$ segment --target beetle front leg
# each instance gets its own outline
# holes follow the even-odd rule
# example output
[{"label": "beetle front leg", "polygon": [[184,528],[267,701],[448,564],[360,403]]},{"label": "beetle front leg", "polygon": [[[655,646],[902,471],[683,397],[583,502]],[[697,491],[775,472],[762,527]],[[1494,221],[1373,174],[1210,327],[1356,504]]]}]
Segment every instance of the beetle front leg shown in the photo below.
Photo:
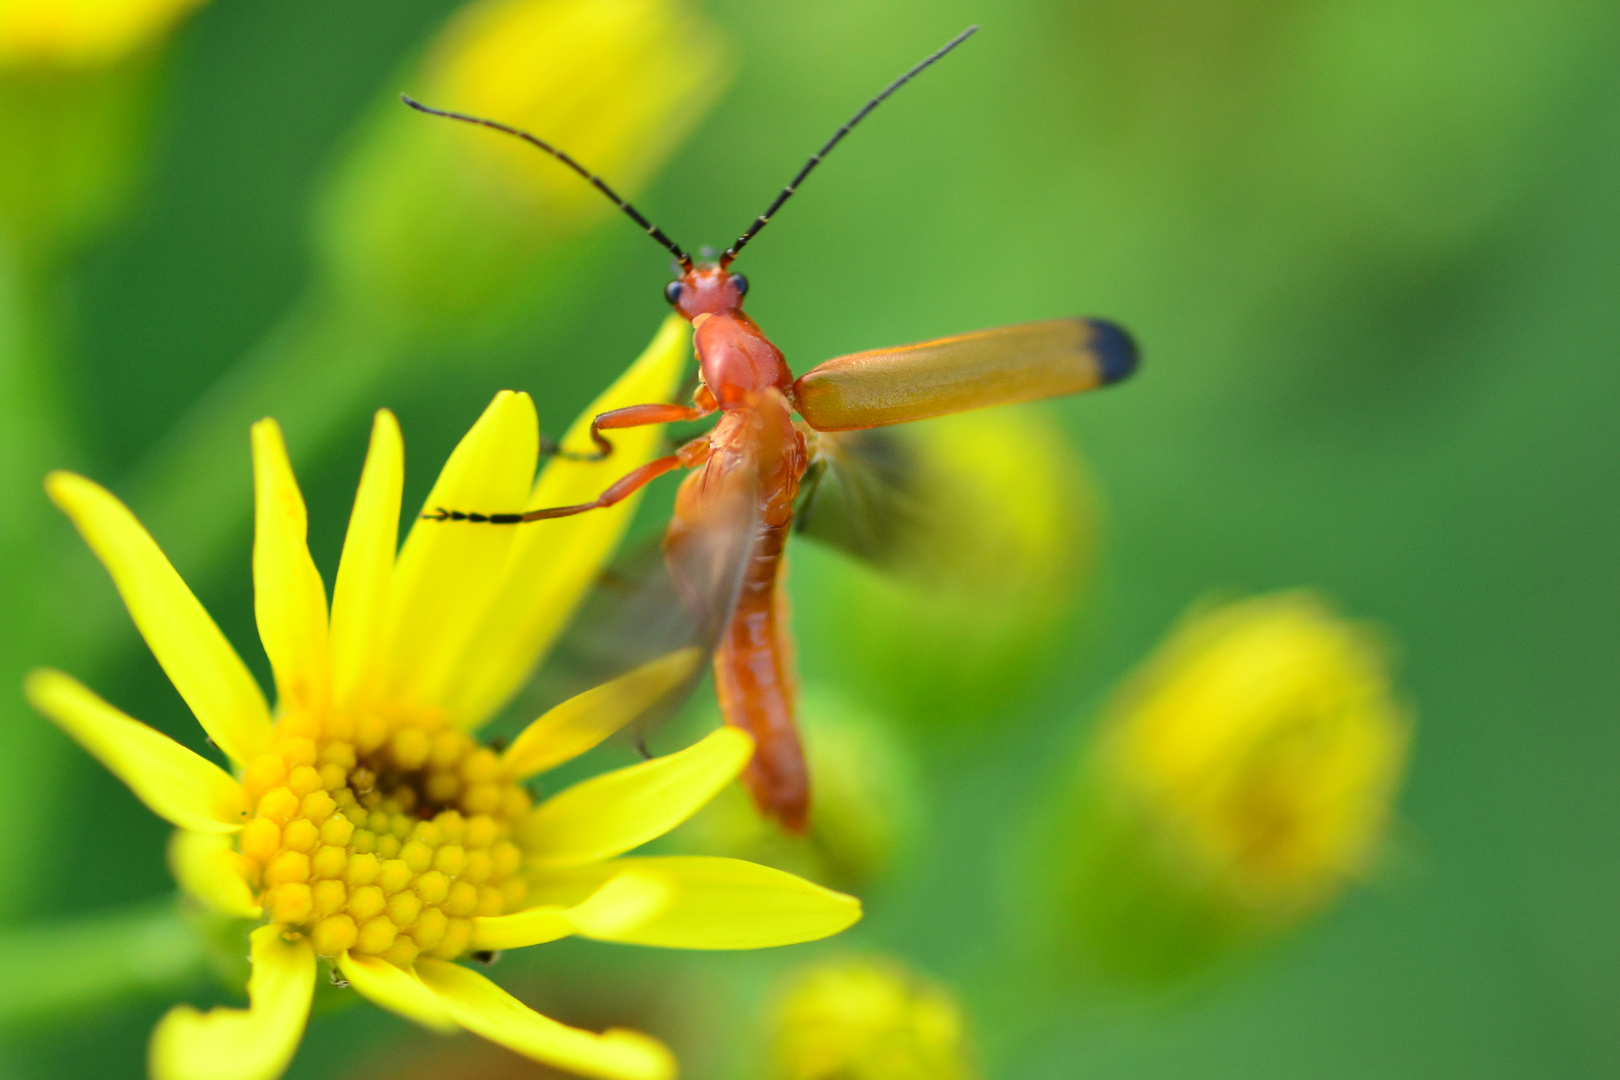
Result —
[{"label": "beetle front leg", "polygon": [[602,430],[620,429],[700,419],[713,413],[718,407],[711,394],[706,397],[701,386],[694,407],[674,404],[651,404],[630,406],[604,412],[594,417],[589,434],[597,450],[591,453],[564,450],[559,443],[542,435],[540,443],[541,456],[558,457],[571,461],[590,463],[602,461],[613,453],[613,444],[601,434]]},{"label": "beetle front leg", "polygon": [[657,477],[678,468],[691,468],[706,462],[710,455],[710,441],[706,435],[690,441],[675,452],[646,463],[632,470],[614,482],[596,499],[586,503],[532,510],[524,512],[486,513],[456,510],[439,507],[420,515],[425,521],[464,521],[482,524],[510,525],[566,517],[614,505],[628,497]]},{"label": "beetle front leg", "polygon": [[700,419],[713,413],[715,407],[705,407],[700,401],[700,405],[654,404],[628,406],[599,414],[592,421],[590,435],[598,450],[597,454],[584,460],[601,461],[613,453],[613,444],[601,432],[605,430],[620,429]]}]

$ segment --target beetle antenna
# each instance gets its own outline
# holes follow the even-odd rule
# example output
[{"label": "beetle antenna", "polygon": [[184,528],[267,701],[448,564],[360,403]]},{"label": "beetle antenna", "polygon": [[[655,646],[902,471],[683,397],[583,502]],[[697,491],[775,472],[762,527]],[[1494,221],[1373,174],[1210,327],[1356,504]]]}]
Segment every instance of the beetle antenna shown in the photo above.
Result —
[{"label": "beetle antenna", "polygon": [[810,158],[793,179],[777,196],[767,209],[720,257],[719,266],[723,269],[728,267],[742,249],[768,222],[830,151],[860,122],[883,101],[924,70],[948,54],[978,30],[978,25],[972,25],[910,69],[864,105],[850,120],[840,127],[821,149]]},{"label": "beetle antenna", "polygon": [[685,251],[598,176],[592,173],[566,153],[525,131],[490,119],[429,107],[402,93],[401,100],[409,107],[426,114],[481,126],[518,138],[552,156],[582,177],[603,194],[628,216],[654,240],[673,254],[683,269],[691,269],[692,259]]}]

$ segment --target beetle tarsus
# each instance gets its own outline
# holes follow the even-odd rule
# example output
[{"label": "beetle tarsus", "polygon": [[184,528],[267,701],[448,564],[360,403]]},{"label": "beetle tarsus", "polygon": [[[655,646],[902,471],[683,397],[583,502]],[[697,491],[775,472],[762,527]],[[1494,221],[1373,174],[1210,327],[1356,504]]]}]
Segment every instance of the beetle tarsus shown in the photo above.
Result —
[{"label": "beetle tarsus", "polygon": [[527,520],[524,514],[515,512],[486,514],[477,512],[469,512],[438,507],[432,512],[425,512],[420,515],[421,519],[438,522],[451,521],[464,521],[475,523],[505,525],[518,524]]},{"label": "beetle tarsus", "polygon": [[586,453],[565,449],[555,440],[541,435],[539,443],[539,454],[543,457],[556,457],[568,461],[580,463],[592,463],[602,461],[607,455],[598,451]]}]

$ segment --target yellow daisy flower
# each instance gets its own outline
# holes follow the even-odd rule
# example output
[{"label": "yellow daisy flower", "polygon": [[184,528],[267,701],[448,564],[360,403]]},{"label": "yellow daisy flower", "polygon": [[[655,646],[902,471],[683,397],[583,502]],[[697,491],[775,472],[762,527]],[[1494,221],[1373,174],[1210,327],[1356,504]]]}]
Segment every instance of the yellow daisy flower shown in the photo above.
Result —
[{"label": "yellow daisy flower", "polygon": [[[153,1033],[150,1067],[159,1080],[270,1080],[288,1065],[306,1024],[319,961],[326,961],[362,996],[434,1029],[465,1028],[534,1059],[592,1077],[659,1080],[675,1076],[674,1059],[658,1041],[631,1031],[583,1032],[542,1017],[457,960],[470,952],[538,944],[571,935],[674,948],[741,949],[796,943],[835,934],[859,919],[859,902],[778,870],[720,857],[621,857],[685,820],[738,774],[753,750],[747,735],[724,727],[683,751],[595,777],[533,805],[524,781],[593,747],[635,716],[701,660],[691,649],[669,655],[551,709],[499,753],[471,735],[523,681],[617,541],[630,509],[520,529],[418,523],[396,555],[404,453],[394,417],[378,412],[328,612],[324,586],[307,550],[305,508],[274,420],[254,424],[256,617],[280,702],[274,713],[241,659],[135,517],[106,490],[77,475],[53,473],[46,487],[108,569],[142,635],[212,741],[232,761],[232,774],[123,714],[64,673],[40,670],[28,679],[29,699],[113,771],[154,811],[178,827],[170,856],[182,888],[220,910],[253,919],[248,1010],[174,1008]],[[452,454],[426,504],[516,509],[573,500],[657,451],[657,431],[630,432],[607,463],[552,461],[534,482],[539,426],[527,395],[502,391]],[[673,316],[643,358],[573,426],[563,445],[580,448],[594,412],[671,393],[687,356],[689,331]]]}]

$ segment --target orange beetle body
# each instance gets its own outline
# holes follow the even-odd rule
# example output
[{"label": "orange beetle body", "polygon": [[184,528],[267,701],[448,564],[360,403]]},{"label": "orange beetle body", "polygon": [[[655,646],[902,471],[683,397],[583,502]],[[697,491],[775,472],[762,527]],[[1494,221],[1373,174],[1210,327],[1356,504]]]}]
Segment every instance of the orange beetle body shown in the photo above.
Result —
[{"label": "orange beetle body", "polygon": [[717,694],[725,721],[750,733],[757,746],[744,778],[760,808],[794,832],[805,829],[809,805],[809,780],[796,727],[796,689],[781,580],[785,550],[799,488],[809,463],[804,435],[794,427],[791,409],[792,375],[781,353],[740,308],[745,287],[717,266],[693,266],[671,288],[675,308],[694,323],[694,343],[707,396],[724,415],[707,438],[709,449],[705,466],[682,482],[667,542],[674,543],[704,520],[712,506],[705,493],[724,488],[729,470],[755,469],[749,480],[759,500],[756,532],[731,619],[715,655],[714,669]]}]

